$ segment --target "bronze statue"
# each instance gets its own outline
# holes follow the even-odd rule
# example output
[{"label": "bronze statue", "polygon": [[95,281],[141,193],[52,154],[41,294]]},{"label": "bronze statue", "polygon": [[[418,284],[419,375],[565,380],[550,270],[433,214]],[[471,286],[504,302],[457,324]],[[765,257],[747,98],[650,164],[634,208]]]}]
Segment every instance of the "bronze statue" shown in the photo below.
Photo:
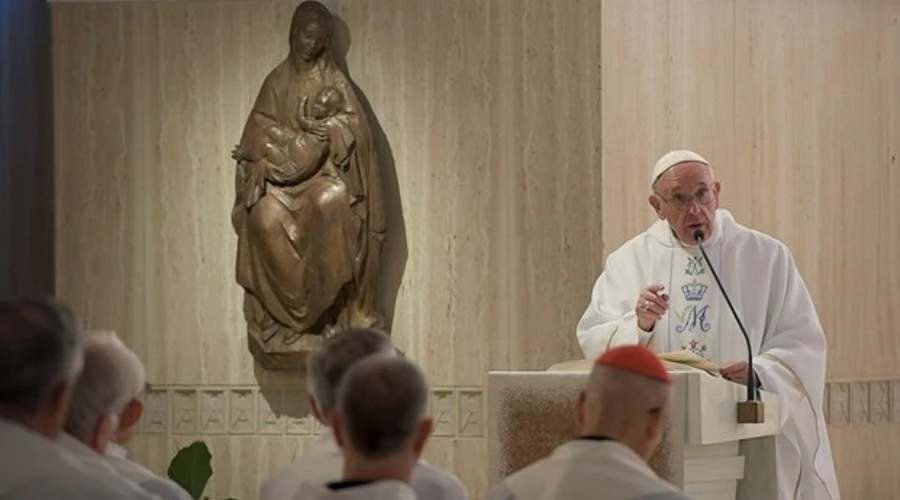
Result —
[{"label": "bronze statue", "polygon": [[238,237],[236,280],[244,289],[244,308],[251,352],[264,367],[272,369],[300,369],[306,354],[320,337],[348,327],[366,327],[379,324],[380,318],[374,307],[376,276],[386,227],[380,174],[368,118],[347,76],[337,67],[330,47],[334,21],[328,9],[314,0],[298,4],[291,21],[288,56],[266,76],[232,157],[237,160],[232,223]]}]

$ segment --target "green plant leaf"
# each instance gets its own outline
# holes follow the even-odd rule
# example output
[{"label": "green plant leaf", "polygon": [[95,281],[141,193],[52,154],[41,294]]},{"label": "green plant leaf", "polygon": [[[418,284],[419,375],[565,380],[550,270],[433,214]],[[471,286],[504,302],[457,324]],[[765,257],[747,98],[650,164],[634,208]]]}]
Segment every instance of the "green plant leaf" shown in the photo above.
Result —
[{"label": "green plant leaf", "polygon": [[201,441],[196,441],[186,447],[181,449],[171,461],[167,473],[169,478],[187,491],[193,499],[199,500],[212,474],[211,459],[211,454],[206,444]]}]

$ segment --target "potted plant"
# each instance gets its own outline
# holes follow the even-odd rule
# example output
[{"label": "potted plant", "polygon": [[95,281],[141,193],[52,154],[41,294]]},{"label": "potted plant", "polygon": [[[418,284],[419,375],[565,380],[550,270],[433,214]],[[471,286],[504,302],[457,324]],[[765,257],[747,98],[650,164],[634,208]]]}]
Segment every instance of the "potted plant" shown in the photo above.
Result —
[{"label": "potted plant", "polygon": [[[202,441],[196,441],[185,447],[180,449],[170,462],[167,472],[168,477],[187,491],[193,500],[209,500],[209,497],[203,497],[202,495],[212,475],[211,454],[206,444]],[[231,497],[224,500],[236,500]]]}]

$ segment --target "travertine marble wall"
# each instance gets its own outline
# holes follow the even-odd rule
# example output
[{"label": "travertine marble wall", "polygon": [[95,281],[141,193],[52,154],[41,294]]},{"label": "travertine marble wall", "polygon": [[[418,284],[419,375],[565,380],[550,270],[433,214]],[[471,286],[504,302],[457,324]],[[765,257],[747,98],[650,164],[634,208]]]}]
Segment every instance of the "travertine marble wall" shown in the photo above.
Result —
[{"label": "travertine marble wall", "polygon": [[[435,387],[431,406],[439,425],[426,456],[457,473],[480,499],[486,477],[482,418],[484,373],[490,369],[539,369],[580,355],[573,332],[605,255],[652,219],[645,202],[647,170],[669,147],[690,147],[708,155],[723,183],[723,201],[741,221],[784,239],[793,249],[829,334],[829,377],[842,381],[829,387],[833,445],[845,498],[889,498],[900,490],[897,476],[900,414],[879,412],[879,404],[900,401],[896,297],[900,292],[900,270],[893,255],[900,241],[897,196],[900,101],[894,83],[900,75],[900,2],[893,0],[623,0],[542,2],[534,0],[360,0],[326,2],[342,20],[349,72],[369,101],[390,148],[393,168],[386,172],[391,229],[384,295],[398,345],[426,369]],[[302,414],[302,396],[295,382],[257,372],[246,349],[238,288],[233,281],[235,240],[229,224],[233,166],[228,157],[264,75],[285,55],[287,26],[295,1],[200,1],[60,3],[53,5],[56,175],[56,252],[58,292],[96,326],[117,328],[145,361],[154,391],[142,434],[132,446],[134,456],[161,472],[177,448],[200,436],[210,443],[216,463],[211,496],[255,498],[258,481],[311,443],[318,428],[307,418],[290,419],[279,413]]]},{"label": "travertine marble wall", "polygon": [[843,498],[900,498],[900,391],[898,364],[900,316],[900,269],[896,256],[900,241],[900,96],[896,84],[900,74],[900,2],[893,0],[669,0],[605,1],[602,10],[602,145],[603,245],[606,253],[651,221],[652,213],[632,200],[645,193],[646,169],[666,148],[684,146],[702,151],[713,164],[723,185],[722,200],[739,221],[783,239],[791,248],[814,299],[828,339],[827,411],[833,452]]},{"label": "travertine marble wall", "polygon": [[[368,99],[390,145],[395,169],[386,175],[391,206],[388,285],[398,286],[392,329],[400,347],[427,370],[435,389],[432,405],[439,425],[427,457],[454,470],[478,493],[483,485],[481,389],[487,368],[542,368],[577,355],[572,326],[583,309],[600,248],[600,71],[599,3],[587,2],[561,9],[545,2],[409,2],[330,2],[351,33],[347,67]],[[134,452],[158,469],[181,442],[210,434],[218,472],[237,467],[241,474],[216,476],[214,494],[252,498],[259,478],[291,457],[299,441],[308,445],[309,422],[265,425],[266,405],[278,406],[277,387],[261,398],[258,379],[246,348],[238,289],[233,283],[235,240],[228,221],[233,185],[230,154],[263,77],[284,55],[292,2],[154,2],[54,5],[58,163],[58,256],[60,293],[96,324],[118,328],[145,360],[151,380],[165,390],[150,406],[158,410]],[[301,401],[298,391],[289,384],[286,405]]]}]

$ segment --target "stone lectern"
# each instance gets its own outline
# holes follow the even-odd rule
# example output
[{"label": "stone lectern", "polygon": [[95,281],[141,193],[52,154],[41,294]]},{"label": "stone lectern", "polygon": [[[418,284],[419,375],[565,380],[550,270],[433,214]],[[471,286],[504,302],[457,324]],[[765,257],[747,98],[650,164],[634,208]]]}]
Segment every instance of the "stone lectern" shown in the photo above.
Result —
[{"label": "stone lectern", "polygon": [[[765,419],[763,424],[737,424],[737,404],[745,396],[745,387],[695,369],[668,364],[674,381],[672,406],[666,422],[664,438],[649,463],[659,475],[683,490],[694,499],[750,499],[775,498],[775,436],[779,431],[778,402],[776,394],[762,391],[761,398],[765,404]],[[487,388],[488,444],[488,483],[493,485],[508,475],[551,453],[553,449],[578,433],[575,417],[575,403],[588,378],[591,360],[562,364],[543,372],[494,371],[488,373]]]}]

